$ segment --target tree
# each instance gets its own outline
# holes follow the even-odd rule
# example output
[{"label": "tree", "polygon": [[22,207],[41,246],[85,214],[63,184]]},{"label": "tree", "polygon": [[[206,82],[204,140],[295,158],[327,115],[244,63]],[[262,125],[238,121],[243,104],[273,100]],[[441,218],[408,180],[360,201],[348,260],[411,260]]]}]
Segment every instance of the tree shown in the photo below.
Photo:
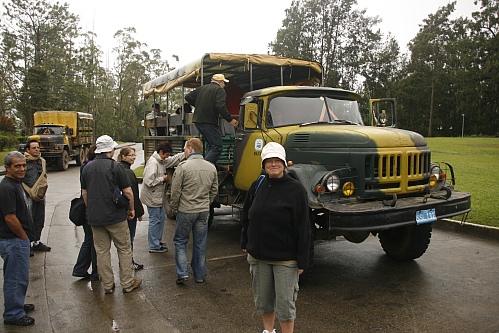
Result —
[{"label": "tree", "polygon": [[[277,32],[276,39],[269,44],[274,54],[290,57],[312,59],[322,63],[324,70],[324,82],[326,86],[340,87],[348,89],[355,89],[363,79],[359,76],[361,67],[364,67],[364,73],[371,76],[371,83],[375,81],[372,69],[380,66],[381,57],[370,54],[381,42],[382,36],[379,30],[374,32],[372,27],[380,22],[379,17],[367,17],[365,10],[354,9],[357,0],[299,0],[292,2],[291,7],[286,10],[286,17],[283,21],[283,27]],[[392,38],[387,44],[394,44],[388,48],[395,47],[395,51],[398,47]],[[387,54],[392,55],[391,49]],[[393,62],[394,58],[388,60]]]},{"label": "tree", "polygon": [[463,114],[466,114],[468,120],[467,133],[472,134],[497,135],[499,131],[499,31],[499,18],[497,14],[499,11],[499,0],[484,0],[475,2],[475,4],[480,3],[481,10],[472,14],[473,21],[468,24],[471,32],[469,40],[462,46],[466,52],[462,59],[463,65],[468,69],[465,74],[474,80],[473,84],[462,84],[460,88],[466,98],[468,108],[463,109]]},{"label": "tree", "polygon": [[3,15],[0,27],[2,35],[1,52],[5,58],[2,64],[2,77],[9,89],[11,99],[15,100],[19,114],[27,129],[32,127],[32,116],[34,111],[57,107],[63,105],[66,96],[67,78],[73,75],[73,40],[78,36],[77,17],[69,12],[67,4],[61,5],[57,3],[52,5],[44,0],[35,1],[11,0],[11,2],[4,5],[6,11]]},{"label": "tree", "polygon": [[435,128],[439,130],[438,135],[451,135],[455,133],[459,119],[456,115],[458,114],[457,91],[455,83],[456,74],[462,69],[455,56],[458,52],[457,45],[466,36],[466,31],[457,27],[463,26],[463,19],[455,20],[450,20],[449,17],[455,8],[455,1],[438,9],[435,14],[431,14],[424,20],[419,32],[409,44],[409,49],[411,53],[410,59],[406,69],[407,76],[397,82],[411,93],[404,94],[407,98],[400,101],[406,112],[411,112],[410,116],[411,128],[428,136],[433,136]]}]

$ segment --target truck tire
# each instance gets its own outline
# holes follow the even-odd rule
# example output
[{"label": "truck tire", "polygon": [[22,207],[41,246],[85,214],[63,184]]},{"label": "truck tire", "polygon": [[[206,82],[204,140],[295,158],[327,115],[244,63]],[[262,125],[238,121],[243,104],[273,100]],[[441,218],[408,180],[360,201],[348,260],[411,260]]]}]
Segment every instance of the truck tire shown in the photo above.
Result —
[{"label": "truck tire", "polygon": [[58,168],[62,171],[66,171],[68,169],[69,165],[69,154],[67,150],[64,150],[61,156],[62,157],[59,157],[57,164]]},{"label": "truck tire", "polygon": [[428,224],[406,226],[382,231],[378,235],[380,243],[383,249],[388,256],[396,260],[405,261],[412,260],[418,258],[424,254],[430,242],[432,226],[429,222]]},{"label": "truck tire", "polygon": [[79,155],[75,157],[76,165],[80,167],[85,160],[85,150],[82,146],[79,150]]}]

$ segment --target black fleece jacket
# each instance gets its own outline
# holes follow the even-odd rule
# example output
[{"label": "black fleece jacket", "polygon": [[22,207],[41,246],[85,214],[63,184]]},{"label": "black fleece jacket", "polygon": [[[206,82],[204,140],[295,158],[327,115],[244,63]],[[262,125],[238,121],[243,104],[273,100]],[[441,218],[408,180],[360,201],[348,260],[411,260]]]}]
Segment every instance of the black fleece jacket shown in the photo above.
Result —
[{"label": "black fleece jacket", "polygon": [[254,195],[258,180],[253,183],[246,197],[243,209],[242,220],[241,248],[246,249],[250,255],[259,260],[278,261],[297,260],[299,269],[307,269],[309,264],[309,253],[311,237],[307,199],[306,191],[300,183],[286,174],[282,178],[270,179],[267,175]]}]

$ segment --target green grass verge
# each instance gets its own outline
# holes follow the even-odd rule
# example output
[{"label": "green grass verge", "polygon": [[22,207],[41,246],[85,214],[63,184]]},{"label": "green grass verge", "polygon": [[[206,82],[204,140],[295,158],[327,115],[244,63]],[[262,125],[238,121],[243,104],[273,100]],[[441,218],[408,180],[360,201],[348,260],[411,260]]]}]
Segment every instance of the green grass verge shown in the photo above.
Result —
[{"label": "green grass verge", "polygon": [[426,138],[427,142],[432,152],[432,161],[437,162],[446,162],[452,165],[454,169],[456,180],[455,188],[460,191],[466,192],[470,192],[472,196],[472,210],[468,216],[467,222],[497,227],[499,227],[499,173],[495,170],[499,164],[499,138],[492,138],[466,137],[464,138]]}]

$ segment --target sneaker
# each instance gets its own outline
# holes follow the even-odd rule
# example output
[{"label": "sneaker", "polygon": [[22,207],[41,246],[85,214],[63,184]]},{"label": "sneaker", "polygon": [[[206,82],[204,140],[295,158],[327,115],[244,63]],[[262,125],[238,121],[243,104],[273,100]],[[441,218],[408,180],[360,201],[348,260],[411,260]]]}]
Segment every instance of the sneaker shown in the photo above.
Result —
[{"label": "sneaker", "polygon": [[107,294],[111,294],[113,293],[115,288],[115,284],[113,283],[112,287],[109,289],[104,289],[104,293]]},{"label": "sneaker", "polygon": [[33,311],[35,309],[35,305],[33,304],[24,304],[23,308],[26,313],[29,312]]},{"label": "sneaker", "polygon": [[267,331],[269,330],[265,330],[261,333],[276,333],[275,329],[273,329],[272,332]]},{"label": "sneaker", "polygon": [[35,319],[27,315],[24,315],[24,316],[16,320],[4,320],[4,324],[6,325],[25,326],[33,325],[35,321]]},{"label": "sneaker", "polygon": [[204,283],[205,280],[203,279],[195,279],[195,282],[198,283]]},{"label": "sneaker", "polygon": [[187,276],[182,276],[184,277],[177,278],[176,283],[177,284],[183,284],[183,283],[188,281],[189,279],[189,277]]},{"label": "sneaker", "polygon": [[39,244],[33,246],[33,251],[47,252],[51,251],[51,247],[50,247],[46,245],[41,242],[37,243]]},{"label": "sneaker", "polygon": [[144,268],[144,265],[143,264],[139,264],[133,261],[132,263],[135,270],[140,270]]},{"label": "sneaker", "polygon": [[160,246],[163,247],[167,248],[167,244],[162,242],[160,242]]},{"label": "sneaker", "polygon": [[168,252],[168,248],[164,246],[160,246],[160,248],[156,249],[149,249],[149,252],[152,253],[161,253]]},{"label": "sneaker", "polygon": [[137,288],[141,285],[142,281],[142,279],[135,278],[132,285],[131,286],[127,288],[123,288],[123,292],[125,293],[129,293]]}]

